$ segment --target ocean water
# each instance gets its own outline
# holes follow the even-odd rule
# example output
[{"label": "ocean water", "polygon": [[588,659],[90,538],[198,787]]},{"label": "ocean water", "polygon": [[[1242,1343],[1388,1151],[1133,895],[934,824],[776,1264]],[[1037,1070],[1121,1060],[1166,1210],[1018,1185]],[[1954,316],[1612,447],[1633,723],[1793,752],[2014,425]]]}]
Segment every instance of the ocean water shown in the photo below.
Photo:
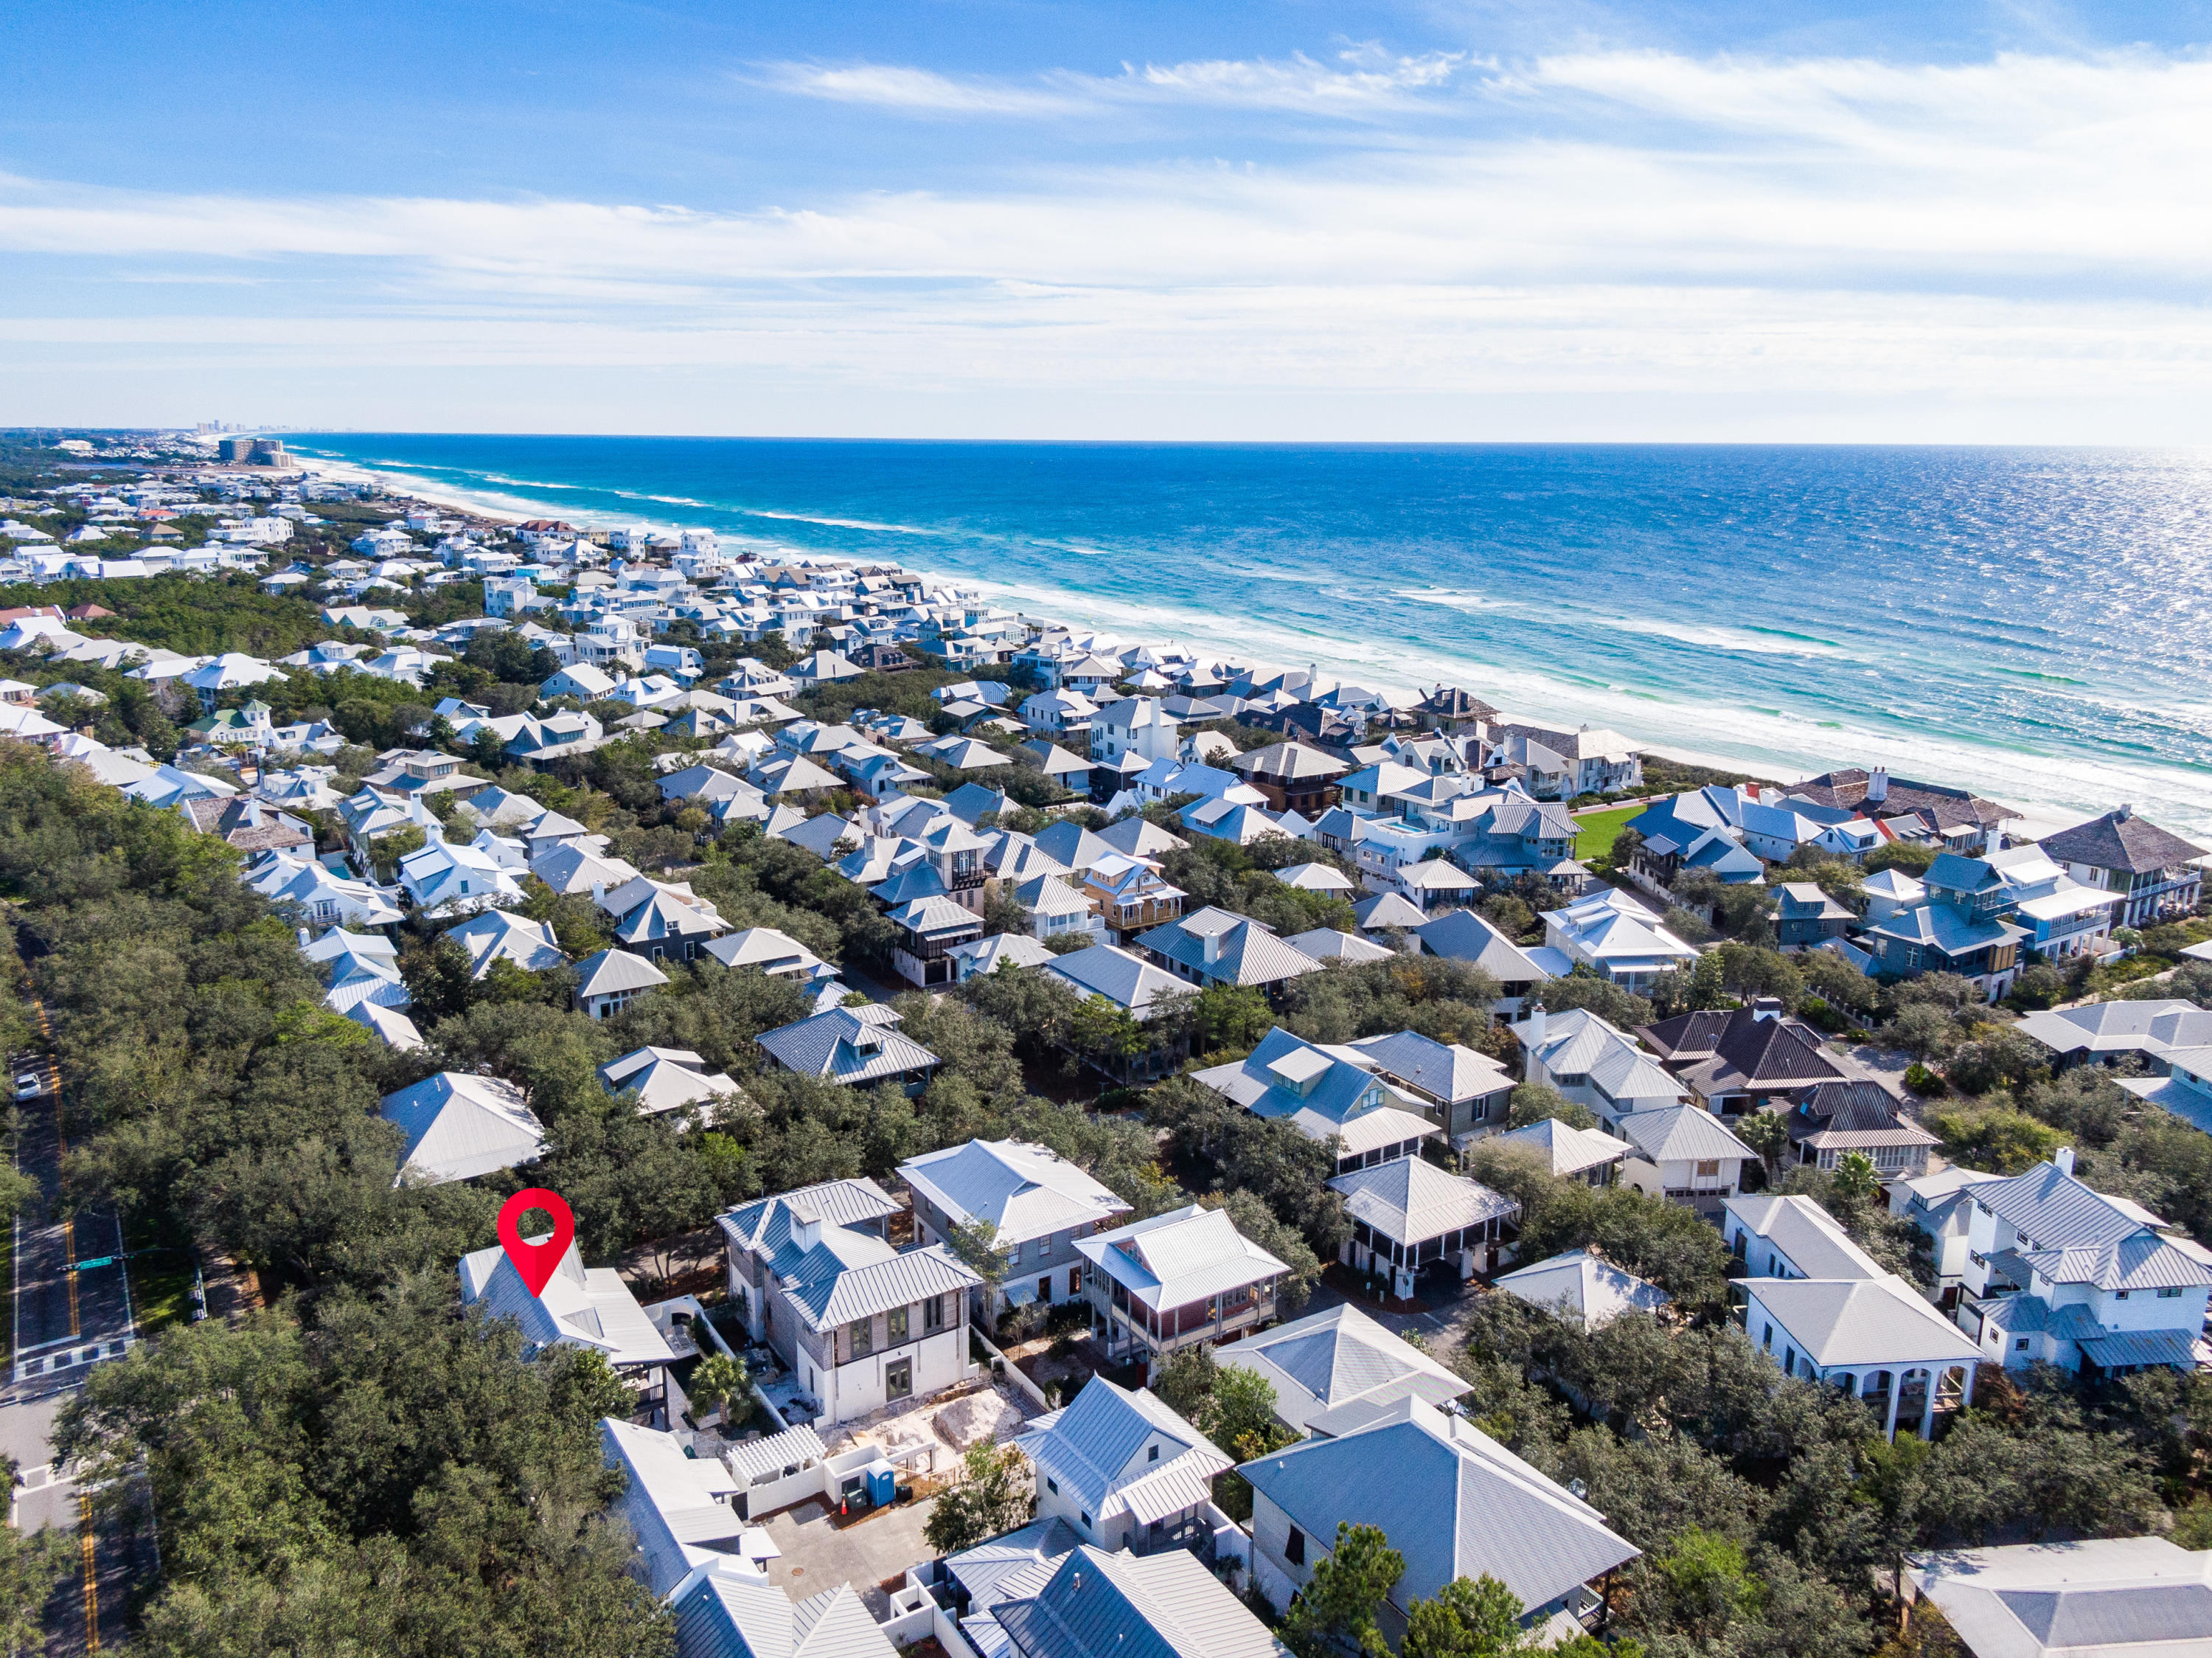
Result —
[{"label": "ocean water", "polygon": [[759,547],[884,558],[976,584],[1012,607],[1142,640],[1169,640],[1397,688],[1460,684],[1519,717],[1609,727],[1652,747],[1793,778],[1836,765],[1887,764],[1897,775],[1968,784],[2051,826],[2124,802],[2182,832],[2212,837],[2212,456],[2179,451],[1626,446],[1235,446],[300,434],[292,447],[447,500],[583,523],[707,526]]}]

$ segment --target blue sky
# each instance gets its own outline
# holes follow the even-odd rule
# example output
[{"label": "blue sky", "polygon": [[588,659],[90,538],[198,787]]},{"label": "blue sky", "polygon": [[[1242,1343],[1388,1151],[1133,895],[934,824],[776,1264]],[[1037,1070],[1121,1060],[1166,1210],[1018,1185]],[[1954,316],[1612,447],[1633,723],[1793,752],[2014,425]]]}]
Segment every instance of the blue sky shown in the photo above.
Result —
[{"label": "blue sky", "polygon": [[379,429],[1141,437],[2208,442],[2206,279],[2212,259],[2212,7],[2043,5],[1056,3],[744,4],[125,5],[17,11],[0,71],[0,423],[230,420]]}]

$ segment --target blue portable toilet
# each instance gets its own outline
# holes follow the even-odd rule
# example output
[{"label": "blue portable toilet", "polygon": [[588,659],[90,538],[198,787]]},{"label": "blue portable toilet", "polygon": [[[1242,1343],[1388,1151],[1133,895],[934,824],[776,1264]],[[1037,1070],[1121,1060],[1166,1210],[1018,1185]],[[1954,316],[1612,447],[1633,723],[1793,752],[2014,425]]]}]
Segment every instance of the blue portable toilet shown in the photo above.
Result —
[{"label": "blue portable toilet", "polygon": [[895,1477],[893,1470],[888,1466],[871,1466],[866,1472],[867,1490],[871,1504],[874,1506],[888,1506],[893,1502],[895,1496]]}]

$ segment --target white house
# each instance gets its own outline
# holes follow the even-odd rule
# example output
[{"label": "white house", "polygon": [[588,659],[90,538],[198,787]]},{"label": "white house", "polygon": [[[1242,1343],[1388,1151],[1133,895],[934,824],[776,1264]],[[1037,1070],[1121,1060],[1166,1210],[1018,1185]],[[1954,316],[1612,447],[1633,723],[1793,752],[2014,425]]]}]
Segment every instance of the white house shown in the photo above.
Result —
[{"label": "white house", "polygon": [[1660,1110],[1687,1102],[1691,1096],[1684,1083],[1666,1070],[1632,1038],[1595,1013],[1575,1009],[1552,1015],[1539,1008],[1512,1029],[1522,1049],[1525,1081],[1553,1087],[1565,1097],[1587,1106],[1611,1128],[1628,1115]]},{"label": "white house", "polygon": [[1341,1429],[1347,1422],[1410,1396],[1442,1406],[1469,1392],[1468,1381],[1354,1306],[1345,1303],[1256,1333],[1216,1350],[1217,1364],[1248,1369],[1268,1382],[1275,1394],[1276,1419],[1302,1435],[1326,1436]]},{"label": "white house", "polygon": [[1677,1106],[1626,1115],[1613,1126],[1634,1149],[1622,1166],[1621,1184],[1709,1212],[1740,1191],[1743,1166],[1759,1161],[1759,1155],[1733,1134],[1718,1118],[1694,1106]]},{"label": "white house", "polygon": [[1785,1374],[1827,1385],[1864,1401],[1890,1438],[1900,1430],[1931,1437],[1937,1416],[1971,1404],[1974,1376],[1984,1355],[1905,1281],[1895,1274],[1838,1278],[1757,1277],[1733,1281],[1744,1297],[1743,1326],[1753,1343],[1782,1366]]},{"label": "white house", "polygon": [[966,1306],[981,1277],[940,1244],[896,1250],[882,1235],[882,1217],[896,1206],[871,1182],[840,1181],[757,1201],[722,1216],[733,1300],[741,1296],[759,1332],[797,1377],[812,1404],[815,1426],[847,1422],[904,1399],[927,1397],[971,1376]]},{"label": "white house", "polygon": [[1699,952],[1667,930],[1644,907],[1618,889],[1607,887],[1564,907],[1544,912],[1547,945],[1613,983],[1637,992],[1647,990],[1662,973],[1694,963]]},{"label": "white house", "polygon": [[2130,1200],[2097,1192],[2074,1175],[2072,1150],[2066,1149],[2023,1174],[1969,1187],[1967,1252],[1956,1317],[1983,1356],[2014,1368],[2039,1361],[2101,1375],[2123,1375],[2156,1365],[2190,1370],[2212,1356],[2202,1335],[2212,1287],[2212,1251],[2166,1229],[2166,1222]]},{"label": "white house", "polygon": [[1263,1323],[1273,1315],[1279,1280],[1291,1270],[1284,1263],[1238,1233],[1225,1211],[1193,1204],[1077,1240],[1076,1247],[1092,1268],[1085,1274],[1085,1292],[1091,1303],[1094,1338],[1109,1359],[1142,1359],[1153,1368],[1182,1347],[1215,1342]]},{"label": "white house", "polygon": [[1217,1526],[1231,1523],[1211,1503],[1211,1480],[1234,1466],[1234,1461],[1147,1389],[1127,1390],[1094,1375],[1068,1406],[1032,1419],[1017,1442],[1035,1466],[1037,1518],[1062,1520],[1085,1541],[1115,1552],[1124,1549],[1140,1556],[1210,1541]]},{"label": "white house", "polygon": [[948,1241],[957,1228],[981,1222],[994,1228],[995,1246],[1006,1264],[1000,1298],[1008,1306],[1081,1301],[1085,1264],[1075,1244],[1132,1207],[1072,1162],[1042,1146],[1020,1141],[972,1139],[958,1146],[928,1153],[902,1164],[896,1172],[908,1190],[920,1235],[927,1242]]}]

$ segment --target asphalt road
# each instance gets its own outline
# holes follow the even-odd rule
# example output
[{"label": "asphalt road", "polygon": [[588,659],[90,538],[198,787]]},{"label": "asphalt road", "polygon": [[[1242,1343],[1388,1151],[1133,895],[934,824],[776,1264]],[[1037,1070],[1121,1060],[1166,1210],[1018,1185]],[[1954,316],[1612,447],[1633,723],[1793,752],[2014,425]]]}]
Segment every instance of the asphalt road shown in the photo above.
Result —
[{"label": "asphalt road", "polygon": [[15,1253],[15,1377],[25,1381],[120,1353],[123,1340],[133,1332],[121,1232],[113,1210],[104,1207],[87,1209],[70,1217],[58,1215],[59,1161],[66,1143],[59,1122],[59,1096],[49,1094],[21,1106],[17,1167],[38,1180],[46,1199],[44,1219],[19,1226]]}]

